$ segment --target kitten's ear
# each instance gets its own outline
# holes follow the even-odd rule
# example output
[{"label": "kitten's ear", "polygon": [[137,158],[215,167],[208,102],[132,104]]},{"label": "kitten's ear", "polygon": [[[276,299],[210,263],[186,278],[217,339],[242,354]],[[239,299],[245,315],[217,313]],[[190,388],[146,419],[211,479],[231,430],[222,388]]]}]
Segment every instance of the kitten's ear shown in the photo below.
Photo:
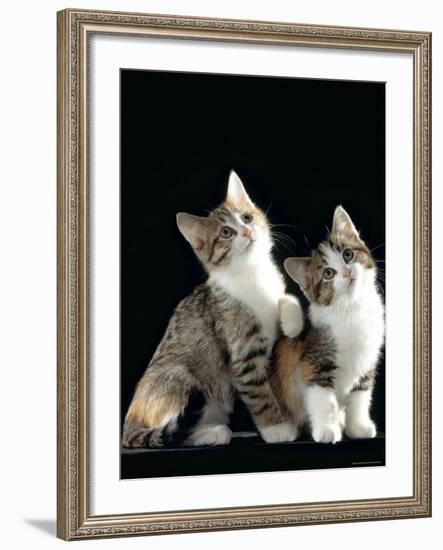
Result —
[{"label": "kitten's ear", "polygon": [[344,234],[348,237],[355,237],[360,239],[359,234],[352,221],[348,214],[342,206],[337,206],[334,213],[332,230],[332,234]]},{"label": "kitten's ear", "polygon": [[226,201],[232,204],[237,207],[242,207],[249,208],[253,207],[253,203],[247,193],[241,180],[237,174],[233,171],[231,171],[229,177]]},{"label": "kitten's ear", "polygon": [[199,250],[203,248],[208,239],[208,231],[212,222],[206,217],[200,217],[184,213],[179,213],[176,215],[177,225],[181,233],[194,249]]},{"label": "kitten's ear", "polygon": [[304,290],[309,286],[309,282],[311,274],[311,258],[309,257],[298,258],[294,257],[289,257],[284,262],[284,266],[286,271],[291,278],[300,285],[300,287]]}]

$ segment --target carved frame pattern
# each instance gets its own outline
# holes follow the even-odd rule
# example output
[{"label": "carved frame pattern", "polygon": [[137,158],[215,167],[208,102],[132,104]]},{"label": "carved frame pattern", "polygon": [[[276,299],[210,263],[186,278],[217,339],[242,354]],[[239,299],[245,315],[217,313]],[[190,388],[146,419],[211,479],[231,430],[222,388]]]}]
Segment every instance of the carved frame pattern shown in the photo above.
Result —
[{"label": "carved frame pattern", "polygon": [[[158,534],[389,519],[431,516],[431,33],[419,32],[320,26],[270,22],[225,20],[217,19],[68,9],[58,13],[58,163],[57,167],[58,193],[58,368],[57,372],[58,462],[57,535],[66,540],[101,537]],[[405,52],[413,53],[414,63],[414,373],[414,435],[413,496],[401,498],[245,507],[127,515],[94,516],[90,514],[88,476],[88,322],[88,100],[87,96],[88,42],[93,33],[274,44]]]}]

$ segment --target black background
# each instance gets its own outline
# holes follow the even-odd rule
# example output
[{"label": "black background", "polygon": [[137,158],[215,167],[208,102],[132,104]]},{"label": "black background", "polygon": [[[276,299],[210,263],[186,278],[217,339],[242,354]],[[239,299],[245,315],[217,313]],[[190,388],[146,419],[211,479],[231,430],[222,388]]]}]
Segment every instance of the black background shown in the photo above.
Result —
[{"label": "black background", "polygon": [[[277,244],[274,254],[279,266],[288,255],[305,255],[325,237],[326,226],[330,227],[335,206],[341,203],[351,216],[378,260],[384,261],[385,223],[385,85],[380,83],[122,70],[121,77],[121,415],[122,422],[137,383],[162,337],[169,318],[178,302],[206,277],[191,249],[176,227],[175,214],[180,211],[201,215],[224,200],[229,170],[236,169],[253,201],[267,212],[271,223],[294,225],[275,228],[295,241],[285,246]],[[374,396],[373,416],[380,431],[385,429],[384,364],[381,360]],[[250,422],[247,414],[239,407],[232,420],[234,429],[245,429]],[[288,280],[288,291],[298,294],[296,285]]]}]

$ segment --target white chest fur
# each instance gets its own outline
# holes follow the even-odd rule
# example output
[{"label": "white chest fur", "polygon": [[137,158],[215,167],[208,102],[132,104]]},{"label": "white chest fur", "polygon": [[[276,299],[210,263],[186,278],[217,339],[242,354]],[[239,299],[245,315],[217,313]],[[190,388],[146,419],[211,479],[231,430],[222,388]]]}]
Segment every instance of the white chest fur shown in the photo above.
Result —
[{"label": "white chest fur", "polygon": [[275,342],[278,333],[279,319],[278,301],[285,294],[285,288],[282,276],[270,259],[269,260],[258,265],[246,265],[240,270],[227,269],[219,272],[212,273],[210,277],[209,282],[217,285],[234,298],[240,301],[251,309],[261,324],[265,335],[271,345]]},{"label": "white chest fur", "polygon": [[346,304],[341,303],[325,307],[317,306],[311,306],[311,317],[314,324],[322,324],[328,326],[332,333],[336,348],[335,362],[338,367],[336,374],[335,386],[338,398],[343,400],[358,380],[376,366],[384,338],[384,316],[383,305],[380,297],[375,290],[365,297],[365,301]]}]

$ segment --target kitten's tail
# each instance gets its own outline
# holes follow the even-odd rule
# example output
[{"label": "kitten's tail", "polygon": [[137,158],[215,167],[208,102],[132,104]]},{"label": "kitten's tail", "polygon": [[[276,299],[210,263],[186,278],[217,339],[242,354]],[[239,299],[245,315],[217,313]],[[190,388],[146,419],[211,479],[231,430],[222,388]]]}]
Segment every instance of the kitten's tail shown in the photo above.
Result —
[{"label": "kitten's tail", "polygon": [[122,442],[123,446],[127,448],[163,448],[180,446],[190,434],[192,430],[202,415],[204,405],[206,400],[202,392],[195,389],[190,392],[188,401],[183,411],[176,417],[167,422],[162,428],[158,427],[148,428],[142,425],[135,420],[127,417],[124,424]]}]

